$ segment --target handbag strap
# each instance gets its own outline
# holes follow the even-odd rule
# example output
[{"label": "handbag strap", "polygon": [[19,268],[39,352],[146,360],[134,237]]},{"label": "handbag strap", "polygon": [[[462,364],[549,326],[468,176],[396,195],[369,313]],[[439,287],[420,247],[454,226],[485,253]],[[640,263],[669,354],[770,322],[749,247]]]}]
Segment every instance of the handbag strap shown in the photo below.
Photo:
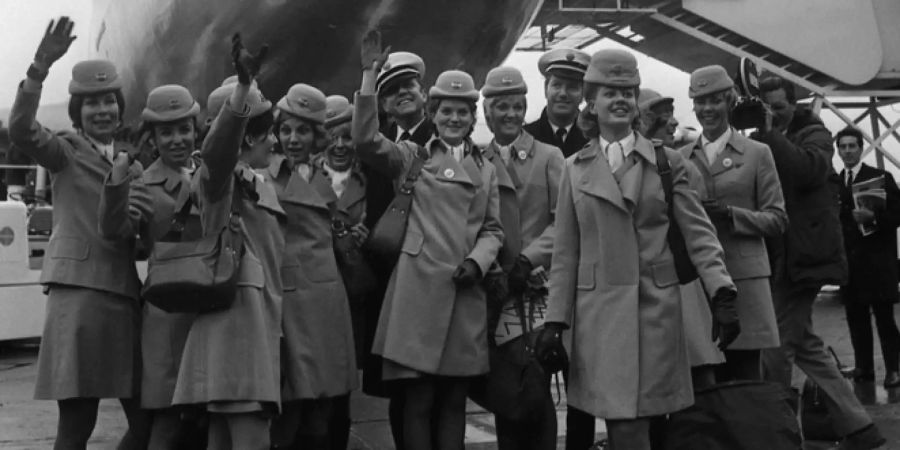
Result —
[{"label": "handbag strap", "polygon": [[427,159],[424,148],[418,146],[413,159],[413,160],[404,180],[399,189],[400,194],[409,195],[413,192],[415,183],[418,181]]}]

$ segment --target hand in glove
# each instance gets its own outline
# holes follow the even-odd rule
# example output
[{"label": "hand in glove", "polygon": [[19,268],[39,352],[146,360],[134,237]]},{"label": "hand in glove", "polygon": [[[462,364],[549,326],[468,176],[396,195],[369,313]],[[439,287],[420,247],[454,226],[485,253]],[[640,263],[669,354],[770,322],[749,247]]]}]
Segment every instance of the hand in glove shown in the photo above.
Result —
[{"label": "hand in glove", "polygon": [[568,359],[565,348],[562,341],[562,331],[567,328],[565,324],[557,322],[547,322],[539,334],[535,346],[535,357],[548,373],[555,373],[568,367]]},{"label": "hand in glove", "polygon": [[41,69],[46,70],[67,52],[71,44],[77,37],[72,35],[74,24],[67,16],[63,16],[58,19],[55,28],[52,19],[49,24],[35,54],[34,61]]},{"label": "hand in glove", "polygon": [[720,203],[715,200],[708,200],[703,202],[703,206],[708,216],[713,223],[730,222],[731,220],[731,212],[728,206]]},{"label": "hand in glove", "polygon": [[518,295],[524,292],[527,287],[527,283],[531,273],[534,269],[532,264],[528,258],[520,254],[516,261],[510,270],[508,277],[508,284],[510,292],[514,295]]},{"label": "hand in glove", "polygon": [[718,348],[724,351],[739,335],[741,330],[736,305],[737,292],[733,288],[723,287],[718,289],[711,302],[711,306],[713,322],[713,332],[712,337],[713,341],[719,340]]},{"label": "hand in glove", "polygon": [[370,30],[364,37],[361,43],[360,55],[361,57],[361,65],[363,70],[372,70],[377,73],[385,63],[392,47],[382,49],[381,36],[380,32],[376,30]]},{"label": "hand in glove", "polygon": [[265,44],[261,46],[258,52],[254,55],[247,50],[243,45],[240,33],[235,33],[232,39],[232,61],[240,84],[249,85],[258,74],[268,51],[268,45]]},{"label": "hand in glove", "polygon": [[455,282],[458,288],[464,288],[472,286],[481,280],[482,276],[481,271],[477,264],[472,259],[465,259],[462,264],[460,264],[454,272],[452,276],[453,281]]}]

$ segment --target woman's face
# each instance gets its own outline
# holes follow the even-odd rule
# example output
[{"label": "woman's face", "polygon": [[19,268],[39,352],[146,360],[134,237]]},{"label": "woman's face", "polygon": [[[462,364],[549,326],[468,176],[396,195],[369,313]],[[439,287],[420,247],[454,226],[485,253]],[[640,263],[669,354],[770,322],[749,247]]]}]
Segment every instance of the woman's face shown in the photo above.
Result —
[{"label": "woman's face", "polygon": [[278,125],[278,139],[285,154],[293,163],[302,163],[307,162],[315,146],[315,140],[314,125],[298,117],[290,115],[286,115],[285,119]]},{"label": "woman's face", "polygon": [[433,120],[436,127],[438,136],[450,145],[459,145],[467,137],[474,122],[474,118],[468,102],[462,100],[450,99],[445,99],[440,101],[437,110],[434,115]]},{"label": "woman's face", "polygon": [[717,92],[697,97],[693,99],[693,109],[698,120],[703,130],[704,134],[718,137],[729,128],[729,106],[727,97],[724,92]]},{"label": "woman's face", "polygon": [[245,161],[254,169],[260,169],[268,167],[269,163],[269,158],[276,141],[275,137],[270,127],[265,133],[257,136],[245,136],[247,146],[241,158]]},{"label": "woman's face", "polygon": [[158,123],[153,126],[153,141],[162,161],[166,166],[174,168],[180,168],[186,166],[194,149],[196,136],[195,125],[194,119],[189,117],[175,121]]},{"label": "woman's face", "polygon": [[85,134],[101,142],[108,142],[112,140],[114,134],[120,123],[119,110],[118,103],[114,92],[110,92],[99,94],[86,96],[81,107],[81,122],[82,128]]},{"label": "woman's face", "polygon": [[331,168],[337,171],[345,171],[351,167],[355,158],[355,148],[352,141],[351,132],[351,122],[346,122],[329,129],[330,145],[326,148],[326,153],[328,164]]},{"label": "woman's face", "polygon": [[591,106],[592,110],[597,117],[598,123],[601,128],[608,127],[613,128],[630,127],[638,113],[637,102],[635,92],[636,88],[630,87],[618,87],[600,86],[597,90]]}]

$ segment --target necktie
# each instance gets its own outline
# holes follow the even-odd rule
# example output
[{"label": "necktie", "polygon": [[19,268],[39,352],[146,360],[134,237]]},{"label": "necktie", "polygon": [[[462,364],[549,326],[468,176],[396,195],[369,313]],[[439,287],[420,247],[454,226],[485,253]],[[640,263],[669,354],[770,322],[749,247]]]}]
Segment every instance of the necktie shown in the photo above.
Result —
[{"label": "necktie", "polygon": [[853,170],[848,168],[847,175],[846,185],[849,187],[852,185],[853,177]]},{"label": "necktie", "polygon": [[510,159],[510,147],[508,146],[500,146],[499,148],[499,152],[502,159],[504,163],[508,163]]},{"label": "necktie", "polygon": [[624,160],[624,150],[620,142],[615,142],[607,145],[606,150],[607,158],[611,169],[614,173],[621,167]]},{"label": "necktie", "polygon": [[407,131],[403,131],[400,135],[397,141],[398,142],[410,140],[411,136],[411,134]]},{"label": "necktie", "polygon": [[555,135],[557,139],[560,144],[564,144],[567,133],[566,129],[561,127],[556,130]]}]

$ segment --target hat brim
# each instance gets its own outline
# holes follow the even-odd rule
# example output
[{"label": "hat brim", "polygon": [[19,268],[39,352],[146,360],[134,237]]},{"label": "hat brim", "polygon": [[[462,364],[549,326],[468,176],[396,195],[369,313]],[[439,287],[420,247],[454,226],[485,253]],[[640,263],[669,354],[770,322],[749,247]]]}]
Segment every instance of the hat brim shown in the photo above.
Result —
[{"label": "hat brim", "polygon": [[325,129],[330,129],[342,124],[347,123],[351,121],[353,117],[353,108],[349,108],[340,114],[334,117],[326,119],[323,125]]},{"label": "hat brim", "polygon": [[429,92],[429,97],[432,99],[453,99],[475,101],[476,103],[479,99],[480,94],[477,90],[473,90],[464,92],[452,92],[446,91],[437,87],[433,87]]},{"label": "hat brim", "polygon": [[419,72],[412,68],[407,67],[384,77],[379,79],[376,84],[376,89],[379,94],[394,87],[401,82],[411,79],[420,79],[420,75]]},{"label": "hat brim", "polygon": [[150,109],[145,107],[141,114],[141,119],[145,122],[159,123],[160,122],[172,122],[191,117],[196,117],[200,111],[200,105],[195,101],[188,110],[178,111],[171,115],[169,112],[159,113]]},{"label": "hat brim", "polygon": [[78,83],[73,80],[70,81],[68,90],[70,95],[89,95],[98,94],[117,91],[121,91],[123,86],[120,79],[118,78],[109,83],[101,86],[83,85],[85,84]]},{"label": "hat brim", "polygon": [[639,105],[639,109],[643,111],[643,110],[647,110],[651,109],[656,106],[664,103],[668,103],[674,105],[674,98],[670,97],[658,97],[648,101],[643,102]]}]

